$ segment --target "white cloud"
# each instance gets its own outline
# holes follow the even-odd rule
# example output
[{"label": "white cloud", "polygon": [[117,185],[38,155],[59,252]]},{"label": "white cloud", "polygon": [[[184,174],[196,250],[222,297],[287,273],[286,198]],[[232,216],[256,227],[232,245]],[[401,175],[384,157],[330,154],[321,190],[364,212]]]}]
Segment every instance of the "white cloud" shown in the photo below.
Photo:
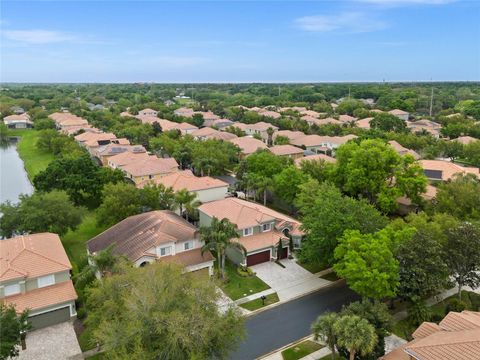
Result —
[{"label": "white cloud", "polygon": [[339,14],[327,15],[317,15],[301,17],[294,20],[296,26],[303,30],[313,32],[329,32],[339,30],[350,32],[369,32],[384,29],[387,25],[385,22],[374,18],[363,12],[344,12]]},{"label": "white cloud", "polygon": [[6,39],[18,42],[32,44],[44,44],[64,42],[79,40],[76,36],[66,33],[57,31],[45,30],[6,30],[2,32]]}]

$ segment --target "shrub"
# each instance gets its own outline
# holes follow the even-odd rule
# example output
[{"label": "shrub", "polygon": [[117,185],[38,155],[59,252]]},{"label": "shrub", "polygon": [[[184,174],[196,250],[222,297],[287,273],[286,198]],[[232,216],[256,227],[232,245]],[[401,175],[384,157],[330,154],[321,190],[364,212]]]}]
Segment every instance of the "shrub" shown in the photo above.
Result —
[{"label": "shrub", "polygon": [[82,308],[77,309],[77,318],[80,319],[80,320],[85,318],[87,314],[85,307],[80,307]]},{"label": "shrub", "polygon": [[465,295],[464,300],[462,300],[455,298],[450,299],[447,304],[445,311],[445,314],[447,314],[451,311],[458,312],[460,312],[469,308],[469,301],[465,301],[467,297]]},{"label": "shrub", "polygon": [[426,321],[430,321],[432,316],[431,310],[426,305],[424,301],[416,301],[408,311],[408,314],[413,325],[417,326]]},{"label": "shrub", "polygon": [[237,269],[237,274],[242,277],[249,277],[255,275],[255,274],[252,269],[248,267],[238,266]]}]

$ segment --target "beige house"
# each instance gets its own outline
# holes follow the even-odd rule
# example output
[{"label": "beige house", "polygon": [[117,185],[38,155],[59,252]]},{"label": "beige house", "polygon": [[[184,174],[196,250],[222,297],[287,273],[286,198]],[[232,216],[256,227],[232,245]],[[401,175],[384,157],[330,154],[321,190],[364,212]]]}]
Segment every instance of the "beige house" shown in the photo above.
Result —
[{"label": "beige house", "polygon": [[290,143],[294,140],[301,137],[305,136],[304,132],[298,131],[285,130],[281,130],[276,132],[275,132],[273,136],[274,140],[279,136],[281,136],[289,139]]},{"label": "beige house", "polygon": [[458,173],[466,174],[470,173],[480,177],[480,169],[475,167],[463,167],[448,161],[440,160],[420,160],[419,162],[423,169],[426,176],[429,180],[436,181],[446,181],[451,180],[454,175]]},{"label": "beige house", "polygon": [[263,142],[267,143],[269,135],[268,134],[269,129],[273,129],[273,135],[279,128],[269,123],[264,122],[260,122],[252,124],[245,124],[240,122],[236,122],[230,126],[236,127],[245,132],[246,135],[251,136],[257,135],[261,138]]},{"label": "beige house", "polygon": [[402,156],[408,154],[412,156],[417,160],[420,158],[420,155],[416,152],[415,151],[404,147],[396,141],[392,140],[393,141],[389,141],[388,144],[393,147],[398,154]]},{"label": "beige house", "polygon": [[237,138],[237,135],[227,132],[221,131],[208,127],[204,127],[193,132],[190,134],[197,140],[206,140],[211,139],[222,140],[227,141],[232,139]]},{"label": "beige house", "polygon": [[[237,241],[243,245],[247,252],[246,256],[237,249],[230,249],[227,253],[228,257],[234,262],[238,264],[249,266],[269,261],[273,259],[279,259],[286,258],[290,254],[289,245],[289,237],[291,237],[295,247],[300,247],[303,233],[300,229],[301,223],[294,219],[259,204],[232,197],[203,204],[199,208],[200,222],[200,226],[209,226],[214,217],[220,219],[227,218],[229,221],[237,226],[240,237]],[[282,251],[278,252],[279,242],[281,242]]]},{"label": "beige house", "polygon": [[146,149],[140,145],[122,145],[111,143],[106,145],[97,147],[92,151],[92,155],[97,158],[99,163],[103,166],[108,166],[108,161],[111,157],[127,152],[134,153],[146,153]]},{"label": "beige house", "polygon": [[388,113],[397,117],[400,119],[405,120],[403,121],[408,121],[409,117],[409,113],[405,111],[398,109],[395,109],[388,111]]},{"label": "beige house", "polygon": [[58,235],[51,233],[40,233],[0,240],[0,301],[7,305],[11,304],[15,306],[17,313],[22,313],[25,309],[29,309],[29,319],[34,329],[50,326],[61,322],[73,320],[76,316],[75,300],[77,296],[70,277],[71,265]]},{"label": "beige house", "polygon": [[415,133],[419,133],[424,131],[430,133],[433,137],[437,138],[441,137],[440,136],[441,125],[437,123],[427,119],[420,119],[422,120],[412,121],[407,121],[407,128],[409,128],[411,132]]},{"label": "beige house", "polygon": [[274,154],[278,156],[290,158],[294,160],[298,159],[299,158],[303,158],[304,154],[304,150],[295,146],[287,144],[288,145],[276,145],[269,148],[270,151]]},{"label": "beige house", "polygon": [[193,174],[190,170],[186,170],[182,171],[179,171],[154,180],[148,180],[138,185],[141,188],[150,183],[161,184],[168,188],[172,188],[176,192],[177,192],[183,189],[196,194],[196,199],[202,203],[223,199],[227,195],[229,184],[220,180],[208,176],[198,177]]},{"label": "beige house", "polygon": [[178,171],[178,164],[174,158],[159,158],[154,155],[150,155],[136,161],[130,162],[124,165],[120,165],[119,167],[125,174],[126,178],[131,180],[136,186],[147,180],[157,180],[165,176]]},{"label": "beige house", "polygon": [[267,149],[267,145],[263,142],[260,140],[256,139],[252,137],[245,136],[243,137],[239,137],[228,140],[230,142],[235,145],[236,145],[240,148],[242,157],[243,156],[247,156],[251,154],[260,149]]},{"label": "beige house", "polygon": [[128,217],[87,242],[87,250],[89,254],[95,254],[114,244],[113,254],[125,256],[139,268],[155,261],[180,263],[187,271],[204,271],[213,276],[213,257],[209,251],[201,252],[202,243],[197,228],[173,212],[166,210],[154,211]]},{"label": "beige house", "polygon": [[199,129],[194,125],[190,124],[186,122],[182,122],[180,123],[164,119],[159,119],[158,117],[146,116],[136,116],[136,118],[145,124],[149,124],[153,125],[154,123],[158,123],[161,127],[163,132],[167,131],[178,130],[182,135],[189,134]]},{"label": "beige house", "polygon": [[14,129],[21,129],[32,128],[34,123],[30,120],[30,116],[26,113],[22,113],[24,114],[15,115],[17,114],[7,116],[3,118],[3,121],[7,128]]}]

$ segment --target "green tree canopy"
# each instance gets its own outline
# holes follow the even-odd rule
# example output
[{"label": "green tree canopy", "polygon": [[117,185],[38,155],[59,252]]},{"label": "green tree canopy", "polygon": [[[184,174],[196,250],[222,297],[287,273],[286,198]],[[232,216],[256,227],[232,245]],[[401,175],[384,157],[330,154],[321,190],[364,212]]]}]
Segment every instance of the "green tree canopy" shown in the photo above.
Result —
[{"label": "green tree canopy", "polygon": [[393,131],[394,132],[404,132],[407,130],[405,121],[391,114],[387,113],[376,113],[373,120],[369,123],[371,128],[376,129],[387,132]]},{"label": "green tree canopy", "polygon": [[373,351],[377,342],[377,337],[374,326],[370,324],[367,320],[355,315],[343,315],[334,323],[334,330],[337,337],[337,343],[339,346],[347,349],[349,353],[349,359],[354,360],[356,354],[367,355]]},{"label": "green tree canopy", "polygon": [[25,332],[30,328],[30,324],[27,322],[28,314],[27,309],[18,316],[14,306],[0,303],[0,360],[6,360],[18,356],[19,352],[19,346],[23,337],[25,336]]}]

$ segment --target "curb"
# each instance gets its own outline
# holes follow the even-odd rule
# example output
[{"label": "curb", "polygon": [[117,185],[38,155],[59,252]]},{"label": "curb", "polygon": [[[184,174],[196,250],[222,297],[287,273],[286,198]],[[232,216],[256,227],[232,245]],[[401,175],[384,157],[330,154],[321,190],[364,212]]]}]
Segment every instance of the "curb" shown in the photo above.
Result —
[{"label": "curb", "polygon": [[280,352],[299,343],[309,339],[314,335],[310,334],[309,335],[290,343],[280,348],[273,350],[270,352],[261,356],[256,358],[255,360],[260,360],[265,358],[278,352]]}]

